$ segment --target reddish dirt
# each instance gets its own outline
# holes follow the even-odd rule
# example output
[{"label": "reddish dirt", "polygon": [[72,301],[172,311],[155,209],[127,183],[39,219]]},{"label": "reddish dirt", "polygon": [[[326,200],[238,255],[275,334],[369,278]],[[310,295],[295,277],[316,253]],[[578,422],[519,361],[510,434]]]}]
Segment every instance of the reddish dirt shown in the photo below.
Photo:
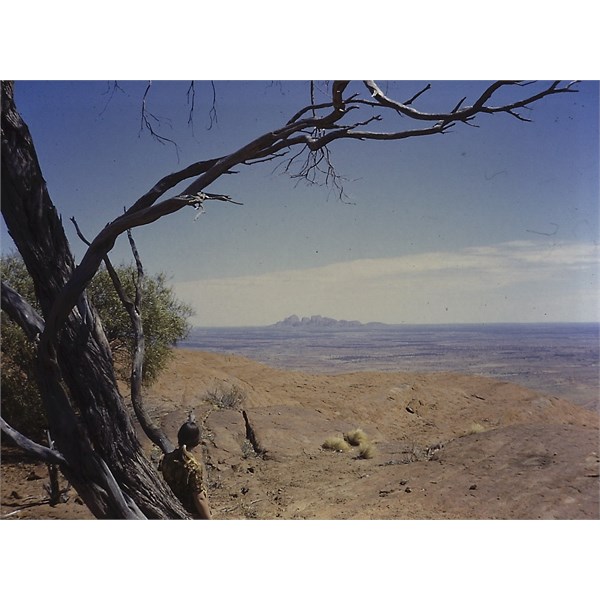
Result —
[{"label": "reddish dirt", "polygon": [[[599,415],[561,399],[505,382],[453,373],[426,374],[365,372],[336,375],[318,375],[274,369],[240,357],[179,350],[171,366],[147,393],[147,406],[172,439],[192,408],[204,426],[201,452],[207,465],[211,503],[215,519],[599,519]],[[46,466],[30,462],[19,450],[3,448],[1,472],[1,516],[5,519],[90,519],[91,514],[70,489],[67,502],[50,508],[44,486],[48,479]],[[365,430],[375,451],[374,458],[360,459],[356,448],[344,453],[322,450],[323,440],[357,428]],[[206,399],[210,391],[229,392],[235,386],[242,401],[235,407],[219,408]],[[149,442],[144,447],[154,461],[160,457]]]}]

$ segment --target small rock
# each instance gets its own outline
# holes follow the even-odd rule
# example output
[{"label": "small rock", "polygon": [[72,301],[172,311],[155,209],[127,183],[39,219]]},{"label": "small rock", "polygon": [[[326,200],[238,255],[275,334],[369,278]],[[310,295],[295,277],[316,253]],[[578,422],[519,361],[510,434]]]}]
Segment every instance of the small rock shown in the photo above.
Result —
[{"label": "small rock", "polygon": [[15,490],[10,493],[9,498],[14,499],[18,499],[16,500],[22,499],[22,496]]},{"label": "small rock", "polygon": [[404,491],[406,492],[404,493],[410,493],[412,492],[412,488],[411,488],[407,486]]},{"label": "small rock", "polygon": [[472,484],[469,488],[469,490],[476,490],[477,488],[477,484]]},{"label": "small rock", "polygon": [[241,493],[244,495],[248,493],[249,492],[249,488],[247,487],[242,487],[241,489]]},{"label": "small rock", "polygon": [[408,480],[403,479],[401,480],[400,480],[399,484],[402,485],[406,485],[408,482]]},{"label": "small rock", "polygon": [[38,475],[33,471],[31,471],[28,475],[26,479],[28,481],[33,481],[42,479],[42,477]]},{"label": "small rock", "polygon": [[408,405],[407,407],[406,405],[406,411],[412,414],[416,413],[412,406]]}]

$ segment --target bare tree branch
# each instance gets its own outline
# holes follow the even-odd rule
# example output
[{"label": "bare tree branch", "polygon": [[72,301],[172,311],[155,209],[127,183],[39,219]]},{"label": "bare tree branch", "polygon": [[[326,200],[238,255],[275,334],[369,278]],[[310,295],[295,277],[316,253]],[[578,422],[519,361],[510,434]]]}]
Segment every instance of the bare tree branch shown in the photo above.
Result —
[{"label": "bare tree branch", "polygon": [[218,122],[218,116],[216,108],[216,90],[215,86],[214,81],[211,81],[212,95],[212,102],[211,107],[209,111],[209,115],[210,121],[209,125],[206,130],[211,130],[214,124]]},{"label": "bare tree branch", "polygon": [[103,94],[110,94],[103,109],[99,114],[101,117],[106,111],[114,96],[117,91],[119,91],[127,96],[127,94],[123,88],[119,85],[117,81],[113,81],[112,86],[107,82],[107,90]]},{"label": "bare tree branch", "polygon": [[[335,190],[339,200],[343,202],[347,202],[343,182],[348,180],[340,175],[339,175],[332,162],[331,155],[329,148],[325,146],[316,150],[310,150],[307,146],[303,146],[299,152],[293,156],[287,161],[283,171],[289,175],[292,179],[298,180],[296,186],[301,180],[311,185],[322,185],[327,186]],[[298,170],[294,172],[291,167],[296,163],[298,157],[303,154],[306,155],[304,161]],[[321,184],[320,177],[324,178]]]},{"label": "bare tree branch", "polygon": [[431,85],[429,82],[425,87],[414,95],[408,100],[403,103],[406,107],[410,105],[424,93],[429,90],[431,89]]},{"label": "bare tree branch", "polygon": [[159,134],[155,130],[152,124],[153,121],[159,126],[162,120],[147,109],[147,98],[152,86],[152,81],[148,82],[148,83],[142,99],[141,107],[140,128],[140,135],[145,128],[149,132],[152,138],[162,144],[171,144],[174,148],[176,152],[178,161],[179,159],[179,147],[175,141]]},{"label": "bare tree branch", "polygon": [[193,119],[195,104],[195,83],[196,82],[192,81],[186,93],[188,105],[190,106],[188,118],[188,124],[192,129],[192,135],[193,133]]},{"label": "bare tree branch", "polygon": [[343,98],[343,93],[350,82],[348,81],[335,81],[332,86],[332,98],[334,106],[337,111],[345,111],[345,104]]},{"label": "bare tree branch", "polygon": [[[143,266],[130,229],[127,233],[137,270],[137,277],[135,281],[135,302],[127,301],[123,303],[130,317],[134,333],[134,351],[132,361],[130,384],[131,388],[131,398],[135,413],[142,428],[151,441],[161,448],[164,454],[174,451],[175,447],[162,430],[154,422],[146,410],[144,403],[142,387],[143,373],[143,364],[145,353],[145,341],[142,318],[142,289],[144,277]],[[115,287],[121,287],[121,295],[129,301],[113,268],[111,278]]]},{"label": "bare tree branch", "polygon": [[[130,381],[132,406],[144,433],[155,444],[166,454],[176,448],[160,427],[156,425],[148,413],[144,404],[142,387],[143,375],[143,365],[145,353],[145,339],[143,330],[142,311],[142,290],[144,275],[142,263],[130,229],[127,234],[136,265],[137,276],[134,282],[135,288],[135,301],[131,300],[127,294],[117,273],[108,256],[104,256],[104,262],[108,273],[119,298],[130,319],[134,335],[133,344],[133,352]],[[75,218],[71,219],[81,240],[89,246],[89,242],[82,233]]]},{"label": "bare tree branch", "polygon": [[66,465],[66,461],[63,455],[58,451],[39,444],[31,440],[13,428],[0,416],[0,428],[8,437],[20,447],[42,461],[51,464]]},{"label": "bare tree branch", "polygon": [[25,333],[30,341],[33,341],[41,335],[45,326],[44,320],[26,300],[17,292],[9,286],[6,282],[1,281],[1,302],[2,308],[15,323],[17,323]]},{"label": "bare tree branch", "polygon": [[316,104],[312,103],[308,106],[304,107],[292,116],[287,123],[289,125],[297,121],[301,117],[308,112],[312,112],[314,118],[316,118],[316,111],[327,108],[333,108],[333,102],[326,102],[324,103]]},{"label": "bare tree branch", "polygon": [[463,121],[472,117],[479,113],[486,113],[507,112],[516,116],[512,111],[530,104],[550,95],[573,92],[572,88],[577,82],[571,82],[563,87],[559,87],[560,82],[556,81],[538,93],[515,102],[497,107],[489,107],[484,104],[501,88],[507,86],[522,86],[527,82],[515,81],[499,81],[492,84],[486,89],[472,106],[446,113],[427,113],[416,110],[405,103],[398,102],[387,97],[374,81],[364,81],[365,85],[377,103],[386,108],[391,108],[399,113],[417,120],[436,121]]}]

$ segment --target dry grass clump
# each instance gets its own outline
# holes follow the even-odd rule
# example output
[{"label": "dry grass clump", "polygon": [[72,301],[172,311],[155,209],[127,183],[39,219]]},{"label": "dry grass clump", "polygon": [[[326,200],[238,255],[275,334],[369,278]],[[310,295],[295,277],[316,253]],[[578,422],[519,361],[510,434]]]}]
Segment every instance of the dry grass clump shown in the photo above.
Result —
[{"label": "dry grass clump", "polygon": [[358,447],[358,457],[362,459],[370,459],[374,458],[375,454],[375,449],[373,445],[369,442],[362,442]]},{"label": "dry grass clump", "polygon": [[358,428],[344,434],[344,440],[352,446],[359,446],[362,444],[368,444],[368,436],[362,429]]},{"label": "dry grass clump", "polygon": [[206,392],[204,399],[220,409],[236,409],[246,398],[246,393],[243,389],[236,385],[227,385],[223,383],[219,386]]},{"label": "dry grass clump", "polygon": [[352,451],[353,447],[357,448],[357,458],[366,459],[370,459],[374,457],[375,453],[375,449],[373,445],[366,434],[362,429],[358,428],[351,431],[344,433],[342,438],[338,436],[329,438],[322,444],[322,448],[342,452],[347,452]]},{"label": "dry grass clump", "polygon": [[350,444],[341,437],[330,437],[323,442],[322,447],[323,449],[336,451],[339,452],[347,452],[351,450]]},{"label": "dry grass clump", "polygon": [[486,431],[486,427],[480,423],[476,422],[475,422],[470,425],[470,426],[467,432],[467,434],[474,434],[481,433],[485,431]]}]

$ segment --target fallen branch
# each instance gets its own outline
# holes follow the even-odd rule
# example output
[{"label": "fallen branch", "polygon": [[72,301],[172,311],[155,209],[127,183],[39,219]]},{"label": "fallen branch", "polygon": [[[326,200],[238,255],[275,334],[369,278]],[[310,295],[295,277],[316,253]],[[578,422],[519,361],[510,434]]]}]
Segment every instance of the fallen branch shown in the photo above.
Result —
[{"label": "fallen branch", "polygon": [[57,465],[67,465],[66,461],[63,455],[58,451],[36,443],[19,432],[12,427],[0,416],[0,428],[6,435],[20,447],[44,462]]}]

